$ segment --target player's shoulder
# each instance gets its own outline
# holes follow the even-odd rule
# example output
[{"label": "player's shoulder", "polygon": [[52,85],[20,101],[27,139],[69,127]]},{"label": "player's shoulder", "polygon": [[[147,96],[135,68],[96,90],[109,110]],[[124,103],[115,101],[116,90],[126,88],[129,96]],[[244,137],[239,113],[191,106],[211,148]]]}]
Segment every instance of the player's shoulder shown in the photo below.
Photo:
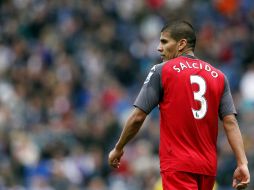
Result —
[{"label": "player's shoulder", "polygon": [[220,76],[223,78],[225,78],[225,75],[223,71],[221,71],[221,70],[210,63],[206,61],[199,59],[201,61],[206,65],[208,65],[212,70],[217,72],[219,75]]},{"label": "player's shoulder", "polygon": [[153,66],[152,65],[151,71],[152,71],[156,72],[161,73],[163,66],[169,61],[164,61],[166,62],[163,62],[156,64]]},{"label": "player's shoulder", "polygon": [[157,63],[157,68],[161,70],[160,71],[164,68],[170,68],[176,63],[178,63],[181,58],[182,57],[175,57],[177,58],[170,59],[165,61],[158,64]]},{"label": "player's shoulder", "polygon": [[176,57],[172,59],[167,60],[167,61],[161,63],[168,64],[173,64],[177,62],[178,62],[184,58],[183,56],[179,56],[177,57]]},{"label": "player's shoulder", "polygon": [[[190,57],[183,56],[179,56],[177,57],[176,57],[172,59],[167,60],[167,61],[160,63],[164,66],[168,65],[171,66],[172,66],[181,62],[183,62]],[[196,60],[198,60],[197,58]]]}]

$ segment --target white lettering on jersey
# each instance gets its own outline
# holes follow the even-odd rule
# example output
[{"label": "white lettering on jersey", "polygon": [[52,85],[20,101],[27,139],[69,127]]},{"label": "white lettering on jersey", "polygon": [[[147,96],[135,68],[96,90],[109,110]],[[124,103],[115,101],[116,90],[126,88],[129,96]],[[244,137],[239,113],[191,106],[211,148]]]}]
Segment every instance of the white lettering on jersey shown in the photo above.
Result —
[{"label": "white lettering on jersey", "polygon": [[207,71],[211,71],[211,67],[210,67],[207,65],[205,65],[205,70]]},{"label": "white lettering on jersey", "polygon": [[192,64],[193,68],[198,69],[199,69],[199,67],[195,65],[198,63],[194,63]]},{"label": "white lettering on jersey", "polygon": [[187,69],[198,69],[202,70],[203,69],[208,72],[210,73],[213,78],[217,78],[218,77],[218,73],[216,71],[212,70],[212,66],[211,68],[208,64],[204,64],[204,69],[201,63],[200,64],[193,62],[195,63],[190,64],[186,61],[185,63],[181,62],[179,62],[178,66],[177,64],[173,66],[173,69],[179,73],[184,70]]},{"label": "white lettering on jersey", "polygon": [[182,70],[185,70],[183,69],[187,68],[187,66],[180,62],[179,64],[180,64]]},{"label": "white lettering on jersey", "polygon": [[217,78],[218,77],[218,73],[214,71],[212,71],[211,74],[214,78]]},{"label": "white lettering on jersey", "polygon": [[188,67],[188,68],[192,68],[187,61],[186,62],[186,63]]},{"label": "white lettering on jersey", "polygon": [[182,71],[179,69],[181,68],[176,67],[176,65],[174,65],[173,68],[175,70],[178,72]]}]

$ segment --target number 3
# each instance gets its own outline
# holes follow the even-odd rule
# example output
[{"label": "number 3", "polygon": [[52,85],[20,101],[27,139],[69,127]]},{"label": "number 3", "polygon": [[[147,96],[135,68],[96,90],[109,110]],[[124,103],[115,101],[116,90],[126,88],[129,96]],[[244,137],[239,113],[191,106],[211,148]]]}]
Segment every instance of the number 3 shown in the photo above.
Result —
[{"label": "number 3", "polygon": [[206,81],[201,77],[197,75],[191,75],[190,78],[190,82],[191,84],[195,83],[198,84],[199,88],[200,89],[196,92],[193,92],[194,96],[194,100],[196,100],[200,102],[201,104],[201,106],[199,110],[196,110],[192,108],[192,112],[195,119],[201,119],[206,115],[207,111],[207,102],[204,96],[204,95],[206,91]]}]

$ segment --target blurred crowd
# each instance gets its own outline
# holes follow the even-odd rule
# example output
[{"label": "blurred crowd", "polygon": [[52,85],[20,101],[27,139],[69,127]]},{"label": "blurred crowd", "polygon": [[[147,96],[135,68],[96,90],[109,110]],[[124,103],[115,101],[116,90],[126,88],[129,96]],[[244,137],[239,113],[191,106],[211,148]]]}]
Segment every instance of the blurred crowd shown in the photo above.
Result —
[{"label": "blurred crowd", "polygon": [[[120,168],[116,171],[108,167],[107,158],[109,152],[116,142],[128,114],[133,109],[132,105],[150,68],[161,61],[156,50],[159,40],[161,27],[167,22],[174,19],[184,19],[190,21],[196,27],[198,40],[196,50],[196,56],[209,62],[224,72],[228,77],[238,113],[239,124],[242,132],[249,161],[250,173],[254,174],[254,0],[248,0],[116,0],[0,0],[0,190],[142,190],[161,190],[160,182],[158,154],[159,134],[159,121],[157,108],[152,112],[138,135],[126,148]],[[230,190],[233,171],[236,165],[235,160],[221,126],[218,141],[218,174],[216,182],[216,190]],[[254,190],[254,180],[252,179],[249,190]]]}]

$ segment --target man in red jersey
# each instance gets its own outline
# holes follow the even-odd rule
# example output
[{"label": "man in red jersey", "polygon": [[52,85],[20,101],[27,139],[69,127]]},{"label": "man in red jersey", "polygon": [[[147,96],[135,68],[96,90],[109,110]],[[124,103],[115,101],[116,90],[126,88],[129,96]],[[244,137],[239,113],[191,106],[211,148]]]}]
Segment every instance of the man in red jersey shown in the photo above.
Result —
[{"label": "man in red jersey", "polygon": [[159,155],[163,189],[166,190],[212,190],[215,181],[217,162],[216,145],[218,130],[218,117],[222,120],[226,135],[236,157],[237,163],[237,167],[234,173],[232,186],[237,189],[242,189],[247,187],[250,180],[250,176],[249,172],[241,134],[235,117],[236,111],[234,105],[227,78],[223,73],[209,64],[195,57],[193,52],[195,47],[196,39],[195,33],[192,26],[188,22],[182,21],[176,21],[165,26],[161,31],[160,42],[158,48],[164,63],[153,66],[145,81],[141,90],[134,104],[135,108],[129,117],[127,121],[120,137],[115,147],[109,154],[109,164],[115,168],[119,167],[120,160],[124,152],[124,146],[136,135],[143,123],[146,117],[155,106],[159,105],[160,113],[160,144]]}]

